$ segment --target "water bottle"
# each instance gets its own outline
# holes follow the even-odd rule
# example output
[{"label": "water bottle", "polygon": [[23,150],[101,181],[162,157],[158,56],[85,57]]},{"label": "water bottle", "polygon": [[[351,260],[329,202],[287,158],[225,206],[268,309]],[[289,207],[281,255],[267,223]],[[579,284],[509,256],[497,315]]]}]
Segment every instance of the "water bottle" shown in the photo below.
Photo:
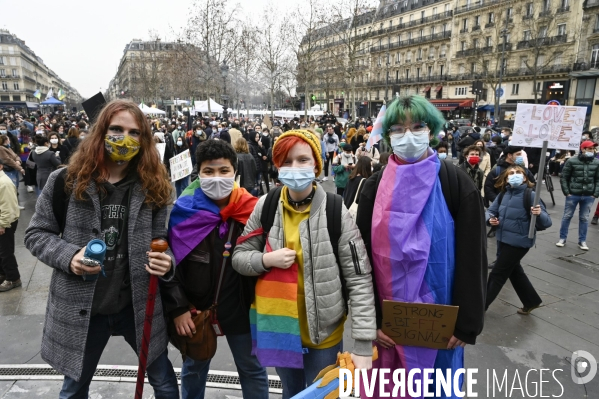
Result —
[{"label": "water bottle", "polygon": [[[97,239],[93,239],[87,244],[82,261],[83,264],[90,267],[101,266],[101,272],[104,277],[106,277],[103,263],[105,258],[106,250],[106,245],[103,240]],[[99,274],[83,274],[83,281],[94,281],[98,279]]]}]

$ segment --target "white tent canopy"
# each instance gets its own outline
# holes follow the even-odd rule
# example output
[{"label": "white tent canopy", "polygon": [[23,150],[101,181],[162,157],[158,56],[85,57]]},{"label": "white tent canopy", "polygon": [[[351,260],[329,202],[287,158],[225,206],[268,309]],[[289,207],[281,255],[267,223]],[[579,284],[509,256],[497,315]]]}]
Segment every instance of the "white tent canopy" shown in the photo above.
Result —
[{"label": "white tent canopy", "polygon": [[140,104],[139,105],[140,110],[141,109],[144,114],[149,115],[147,114],[158,115],[166,115],[166,112],[157,108],[155,108],[149,107],[142,103]]},{"label": "white tent canopy", "polygon": [[223,106],[217,103],[212,99],[210,99],[207,101],[203,101],[197,102],[195,104],[194,112],[200,112],[204,113],[209,112],[208,106],[208,102],[209,100],[210,102],[210,112],[217,113],[222,113],[223,111]]}]

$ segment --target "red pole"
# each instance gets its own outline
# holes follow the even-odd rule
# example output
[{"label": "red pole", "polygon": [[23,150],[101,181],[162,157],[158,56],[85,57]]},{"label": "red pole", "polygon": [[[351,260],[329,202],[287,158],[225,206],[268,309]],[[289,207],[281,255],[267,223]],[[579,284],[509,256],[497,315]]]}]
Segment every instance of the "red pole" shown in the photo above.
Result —
[{"label": "red pole", "polygon": [[[154,309],[158,284],[158,279],[155,275],[150,275],[150,278],[146,308],[141,348],[139,355],[139,361],[138,374],[136,388],[135,399],[142,399],[147,361],[147,358],[152,326]],[[152,252],[163,252],[168,249],[168,245],[166,241],[162,239],[154,239],[150,245]]]}]

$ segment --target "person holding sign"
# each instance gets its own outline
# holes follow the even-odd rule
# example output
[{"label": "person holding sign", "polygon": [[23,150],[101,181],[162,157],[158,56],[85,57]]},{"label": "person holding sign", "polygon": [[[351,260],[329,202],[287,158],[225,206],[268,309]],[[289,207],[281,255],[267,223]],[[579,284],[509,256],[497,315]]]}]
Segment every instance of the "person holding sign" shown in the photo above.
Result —
[{"label": "person holding sign", "polygon": [[[394,149],[386,167],[372,176],[364,183],[360,197],[356,221],[366,245],[368,256],[373,266],[377,325],[377,345],[380,359],[372,364],[374,368],[406,369],[406,374],[413,369],[435,368],[454,371],[464,365],[464,346],[475,343],[483,328],[487,269],[484,211],[479,191],[467,174],[461,172],[449,161],[439,160],[436,153],[429,147],[438,144],[435,138],[445,123],[440,112],[422,96],[413,95],[395,99],[388,107],[382,123],[384,141]],[[383,325],[382,304],[384,300],[459,306],[453,337],[449,337],[444,349],[419,346],[398,345],[380,329]],[[374,391],[379,394],[378,384]]]},{"label": "person holding sign", "polygon": [[518,314],[528,315],[534,309],[538,308],[542,301],[527,277],[520,263],[522,259],[534,244],[535,239],[528,239],[528,229],[531,219],[531,213],[538,216],[536,223],[546,228],[550,227],[552,223],[543,203],[529,209],[527,204],[532,204],[534,199],[533,185],[527,177],[526,171],[522,166],[512,165],[507,168],[498,179],[495,185],[501,191],[486,213],[487,224],[497,227],[496,235],[498,243],[501,243],[501,251],[489,277],[487,287],[486,310],[491,305],[501,290],[508,278],[523,304],[522,308],[517,310]]},{"label": "person holding sign", "polygon": [[564,166],[560,180],[562,192],[566,197],[566,202],[560,230],[560,239],[555,245],[561,247],[565,246],[570,222],[574,214],[575,209],[579,204],[579,230],[578,245],[581,250],[589,250],[586,241],[590,213],[594,200],[599,197],[599,159],[595,158],[598,144],[588,140],[580,144],[580,153],[568,159]]},{"label": "person holding sign", "polygon": [[[175,146],[174,151],[175,151],[174,156],[178,155],[184,152],[189,149],[187,142],[182,136],[183,135],[178,135]],[[185,176],[175,181],[176,192],[177,198],[178,198],[189,184],[189,176]]]}]

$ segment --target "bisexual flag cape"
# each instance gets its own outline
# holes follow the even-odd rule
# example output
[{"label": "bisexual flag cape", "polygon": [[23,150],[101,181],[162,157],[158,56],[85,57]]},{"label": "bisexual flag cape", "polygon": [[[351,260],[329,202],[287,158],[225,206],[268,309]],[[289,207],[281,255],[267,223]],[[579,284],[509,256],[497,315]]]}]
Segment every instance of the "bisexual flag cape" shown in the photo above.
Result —
[{"label": "bisexual flag cape", "polygon": [[[440,163],[434,152],[427,159],[413,164],[399,164],[395,156],[391,156],[381,179],[374,206],[372,222],[372,264],[381,304],[384,299],[399,301],[451,305],[455,265],[455,246],[454,223],[443,195],[438,174]],[[451,369],[452,373],[463,366],[463,348],[459,347],[454,350],[439,350],[420,347],[398,345],[390,349],[379,348],[379,359],[373,364],[373,368],[405,368],[407,376],[411,369],[437,368],[442,370]],[[373,397],[378,397],[378,386]],[[460,377],[460,387],[463,381]]]},{"label": "bisexual flag cape", "polygon": [[178,199],[170,214],[168,233],[169,245],[173,252],[177,266],[215,227],[219,226],[219,235],[222,239],[228,232],[228,224],[223,222],[230,218],[244,225],[251,214],[258,200],[243,188],[239,188],[236,183],[230,197],[229,204],[221,210],[211,199],[206,196],[200,187],[200,181],[198,178],[188,186]]}]

